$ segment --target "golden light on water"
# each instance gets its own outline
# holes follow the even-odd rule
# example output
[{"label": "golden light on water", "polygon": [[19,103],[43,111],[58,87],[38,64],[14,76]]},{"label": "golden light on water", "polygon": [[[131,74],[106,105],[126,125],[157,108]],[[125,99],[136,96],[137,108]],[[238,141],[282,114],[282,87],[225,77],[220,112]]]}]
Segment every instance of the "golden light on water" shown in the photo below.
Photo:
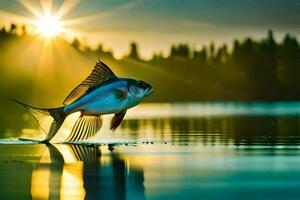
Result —
[{"label": "golden light on water", "polygon": [[[76,152],[74,152],[70,146],[60,145],[55,146],[50,146],[42,155],[38,163],[35,167],[32,173],[31,182],[31,194],[33,199],[51,199],[53,198],[58,199],[69,200],[84,199],[86,194],[83,182],[83,167],[84,163],[76,159]],[[56,167],[51,167],[51,164]]]},{"label": "golden light on water", "polygon": [[82,161],[77,163],[72,165],[64,165],[63,170],[63,172],[61,178],[60,198],[60,199],[67,200],[77,200],[84,199],[86,194],[83,183],[83,176],[82,172],[83,170],[83,165]]},{"label": "golden light on water", "polygon": [[31,194],[34,199],[48,199],[49,194],[50,190],[49,188],[50,176],[51,174],[49,169],[47,168],[42,168],[33,171],[31,179],[32,180],[31,185]]}]

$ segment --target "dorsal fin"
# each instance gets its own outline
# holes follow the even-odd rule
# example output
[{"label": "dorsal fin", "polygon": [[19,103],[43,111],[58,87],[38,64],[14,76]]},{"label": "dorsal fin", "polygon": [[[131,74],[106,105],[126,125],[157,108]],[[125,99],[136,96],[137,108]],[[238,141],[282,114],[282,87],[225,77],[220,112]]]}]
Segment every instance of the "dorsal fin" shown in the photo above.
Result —
[{"label": "dorsal fin", "polygon": [[63,104],[67,105],[72,103],[78,99],[85,94],[89,89],[97,86],[106,81],[117,78],[110,68],[107,65],[100,61],[98,61],[94,67],[94,68],[89,76],[79,85],[70,93],[64,101]]}]

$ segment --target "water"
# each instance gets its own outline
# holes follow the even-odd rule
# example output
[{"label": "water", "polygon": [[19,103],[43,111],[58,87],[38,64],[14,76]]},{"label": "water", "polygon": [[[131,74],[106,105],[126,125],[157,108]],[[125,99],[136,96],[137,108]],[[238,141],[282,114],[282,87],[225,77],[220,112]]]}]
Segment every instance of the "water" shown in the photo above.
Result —
[{"label": "water", "polygon": [[[64,144],[58,143],[50,145],[38,144],[26,141],[19,141],[15,138],[2,139],[0,147],[0,199],[132,199],[297,199],[300,193],[300,119],[297,115],[298,110],[289,108],[274,106],[267,107],[258,104],[264,111],[260,109],[259,113],[252,113],[258,108],[252,105],[240,108],[239,114],[230,112],[231,106],[212,105],[206,109],[215,109],[214,114],[206,114],[196,109],[191,112],[191,104],[185,105],[181,104],[176,106],[163,104],[165,105],[151,105],[131,111],[119,130],[117,134],[101,133],[91,141],[78,144]],[[197,105],[203,109],[202,105]]]}]

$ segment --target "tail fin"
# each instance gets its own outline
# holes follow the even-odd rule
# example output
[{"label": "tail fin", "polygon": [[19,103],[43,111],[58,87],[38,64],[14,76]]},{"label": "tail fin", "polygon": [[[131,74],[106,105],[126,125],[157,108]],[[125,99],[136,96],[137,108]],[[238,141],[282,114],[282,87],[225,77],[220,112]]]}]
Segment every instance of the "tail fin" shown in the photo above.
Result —
[{"label": "tail fin", "polygon": [[33,116],[39,124],[40,128],[47,134],[45,140],[44,138],[44,142],[49,142],[56,134],[63,123],[66,117],[66,115],[64,111],[64,107],[46,109],[33,107],[16,100],[12,99],[8,99],[19,104],[25,107]]}]

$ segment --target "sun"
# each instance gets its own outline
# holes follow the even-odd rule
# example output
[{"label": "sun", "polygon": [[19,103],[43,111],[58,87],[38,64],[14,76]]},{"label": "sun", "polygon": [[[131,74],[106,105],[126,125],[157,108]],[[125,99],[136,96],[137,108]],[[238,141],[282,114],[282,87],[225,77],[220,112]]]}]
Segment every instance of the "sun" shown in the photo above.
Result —
[{"label": "sun", "polygon": [[59,18],[51,15],[44,15],[39,18],[36,23],[36,28],[37,32],[47,37],[53,37],[57,36],[63,32],[63,27],[62,23]]}]

